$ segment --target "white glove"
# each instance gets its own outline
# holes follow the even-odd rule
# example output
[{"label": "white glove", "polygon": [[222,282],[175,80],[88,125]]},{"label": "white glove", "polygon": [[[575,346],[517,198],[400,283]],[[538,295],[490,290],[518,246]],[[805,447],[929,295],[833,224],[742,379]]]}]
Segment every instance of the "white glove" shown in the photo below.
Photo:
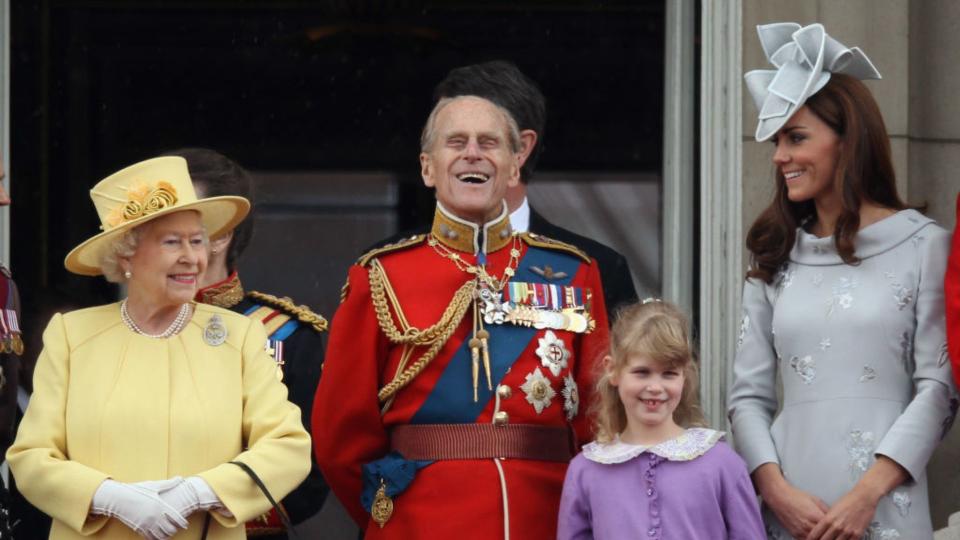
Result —
[{"label": "white glove", "polygon": [[99,487],[93,497],[91,513],[108,516],[118,519],[131,529],[149,540],[165,540],[179,531],[188,527],[188,522],[175,508],[163,501],[157,491],[140,485],[122,483],[107,479]]},{"label": "white glove", "polygon": [[223,504],[204,479],[198,476],[191,476],[184,479],[178,476],[168,480],[141,482],[135,485],[154,490],[158,493],[162,500],[176,510],[183,517],[188,517],[197,510],[223,509]]}]

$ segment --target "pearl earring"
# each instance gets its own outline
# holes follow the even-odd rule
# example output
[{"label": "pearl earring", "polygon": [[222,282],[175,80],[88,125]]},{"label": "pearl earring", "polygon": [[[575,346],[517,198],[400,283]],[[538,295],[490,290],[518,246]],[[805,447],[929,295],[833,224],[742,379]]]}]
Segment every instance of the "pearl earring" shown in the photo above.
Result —
[{"label": "pearl earring", "polygon": [[124,277],[129,280],[130,279],[132,278],[132,273],[130,270],[126,270],[125,272],[124,270]]}]

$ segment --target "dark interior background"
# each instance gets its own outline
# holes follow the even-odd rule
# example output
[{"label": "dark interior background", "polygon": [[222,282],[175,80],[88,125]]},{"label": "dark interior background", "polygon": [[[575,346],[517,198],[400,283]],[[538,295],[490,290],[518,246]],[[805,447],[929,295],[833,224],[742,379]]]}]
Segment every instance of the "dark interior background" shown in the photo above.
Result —
[{"label": "dark interior background", "polygon": [[431,218],[432,194],[422,187],[417,159],[419,131],[430,109],[433,86],[453,67],[491,59],[509,59],[540,84],[548,100],[549,117],[539,169],[553,171],[660,171],[662,147],[664,1],[621,0],[597,2],[527,1],[349,1],[285,2],[104,0],[100,1],[15,0],[12,4],[11,98],[12,262],[29,320],[33,296],[43,290],[81,307],[113,300],[118,292],[103,280],[72,276],[61,265],[67,251],[97,231],[99,223],[86,191],[101,178],[129,164],[182,146],[206,146],[219,150],[259,174],[259,212],[269,218],[251,249],[267,245],[274,251],[248,254],[241,267],[248,287],[292,296],[330,314],[347,266],[370,242]]}]

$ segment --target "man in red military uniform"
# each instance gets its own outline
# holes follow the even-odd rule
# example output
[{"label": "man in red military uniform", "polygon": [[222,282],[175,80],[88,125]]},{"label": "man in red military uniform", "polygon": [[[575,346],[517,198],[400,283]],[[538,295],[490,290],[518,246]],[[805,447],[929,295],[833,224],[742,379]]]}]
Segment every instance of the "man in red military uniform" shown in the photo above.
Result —
[{"label": "man in red military uniform", "polygon": [[949,355],[952,361],[954,377],[960,387],[960,195],[958,195],[957,204],[957,220],[953,235],[951,251],[946,272],[944,288],[946,304],[946,326]]},{"label": "man in red military uniform", "polygon": [[607,344],[607,321],[597,264],[577,248],[530,233],[512,234],[504,200],[506,188],[519,182],[519,138],[515,122],[505,110],[482,98],[466,96],[440,100],[428,119],[421,142],[422,175],[426,186],[435,188],[438,202],[432,231],[366,253],[350,270],[342,303],[332,322],[324,374],[317,391],[312,419],[316,458],[330,486],[370,539],[462,538],[555,539],[558,505],[567,464],[577,447],[591,439],[586,410],[596,364]]}]

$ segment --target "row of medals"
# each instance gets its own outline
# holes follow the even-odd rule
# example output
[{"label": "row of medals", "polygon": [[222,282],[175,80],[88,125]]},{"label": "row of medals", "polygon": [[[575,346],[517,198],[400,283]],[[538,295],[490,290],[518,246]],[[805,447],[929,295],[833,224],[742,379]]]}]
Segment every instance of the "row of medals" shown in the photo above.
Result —
[{"label": "row of medals", "polygon": [[535,306],[518,304],[503,301],[501,292],[493,290],[484,284],[478,291],[478,297],[485,324],[501,324],[508,323],[538,329],[564,330],[579,333],[588,332],[591,328],[591,320],[583,307],[567,308],[559,311]]}]

